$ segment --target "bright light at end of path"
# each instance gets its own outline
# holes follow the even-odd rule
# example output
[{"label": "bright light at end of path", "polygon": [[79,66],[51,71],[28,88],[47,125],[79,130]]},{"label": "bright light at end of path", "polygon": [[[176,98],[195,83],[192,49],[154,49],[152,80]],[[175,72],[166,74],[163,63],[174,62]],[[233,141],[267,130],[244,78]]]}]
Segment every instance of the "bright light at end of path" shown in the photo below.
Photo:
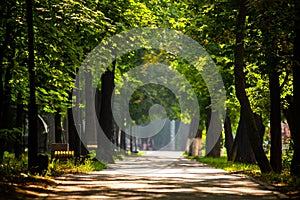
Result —
[{"label": "bright light at end of path", "polygon": [[[171,57],[178,58],[188,63],[200,73],[209,91],[212,113],[206,139],[206,151],[210,152],[218,140],[221,133],[220,128],[225,115],[225,104],[226,96],[223,81],[218,69],[208,53],[202,47],[199,43],[187,36],[175,30],[160,28],[137,28],[117,34],[103,41],[89,53],[78,71],[75,84],[77,88],[73,93],[74,105],[80,105],[73,108],[74,119],[78,133],[84,145],[88,145],[92,142],[97,144],[97,158],[102,161],[105,155],[112,155],[118,147],[108,139],[97,119],[98,114],[95,108],[96,106],[95,95],[100,84],[102,75],[108,70],[112,70],[112,64],[118,62],[114,67],[122,67],[116,71],[123,74],[116,84],[111,104],[114,122],[126,135],[126,143],[146,141],[150,144],[152,139],[157,137],[161,145],[155,149],[156,151],[177,150],[178,144],[186,143],[188,138],[194,138],[198,128],[200,116],[198,97],[186,77],[171,66]],[[174,96],[175,101],[163,96],[158,103],[150,105],[138,101],[132,102],[132,98],[138,90],[140,95],[164,96],[160,93],[150,94],[150,85],[160,89],[170,96]],[[169,113],[178,103],[179,120],[173,125]],[[167,126],[173,130],[174,134],[160,134]],[[162,169],[171,164],[167,162],[161,162]],[[136,109],[132,109],[133,103],[143,106]],[[86,122],[84,116],[87,112],[91,120]],[[121,71],[123,66],[130,66],[126,72]],[[167,55],[162,59],[156,54],[163,54]],[[136,169],[129,169],[130,173]],[[143,148],[142,144],[139,148]]]}]

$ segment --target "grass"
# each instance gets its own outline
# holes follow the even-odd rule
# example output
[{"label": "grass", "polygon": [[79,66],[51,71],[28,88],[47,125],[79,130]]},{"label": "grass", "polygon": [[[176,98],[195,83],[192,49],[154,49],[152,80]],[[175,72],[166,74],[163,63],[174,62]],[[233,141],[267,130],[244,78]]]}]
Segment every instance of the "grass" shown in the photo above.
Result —
[{"label": "grass", "polygon": [[97,161],[91,157],[90,158],[75,162],[75,158],[70,159],[66,161],[53,160],[49,163],[48,168],[44,173],[40,174],[33,174],[28,171],[27,166],[28,161],[28,157],[25,152],[19,160],[15,158],[14,154],[5,151],[2,162],[0,165],[0,196],[6,199],[24,199],[37,197],[41,193],[47,191],[48,186],[52,185],[56,185],[56,183],[53,179],[53,177],[58,176],[62,174],[69,173],[83,173],[102,170],[106,168],[106,164],[103,162]]},{"label": "grass", "polygon": [[247,175],[253,178],[266,183],[275,187],[281,192],[286,194],[293,198],[300,198],[300,178],[291,175],[288,168],[284,168],[280,174],[272,172],[262,174],[259,169],[258,165],[252,164],[236,163],[227,161],[227,157],[214,158],[208,157],[186,156],[187,158],[196,160],[199,162],[207,164],[213,167],[223,169],[231,173],[239,173]]},{"label": "grass", "polygon": [[48,170],[46,174],[48,176],[57,176],[62,174],[71,173],[85,173],[94,171],[98,171],[102,170],[106,168],[106,164],[104,162],[96,161],[91,158],[89,158],[78,163],[75,159],[70,159],[66,161],[63,162],[58,160],[52,160],[52,161],[49,165]]},{"label": "grass", "polygon": [[188,158],[195,159],[200,162],[208,164],[216,168],[220,168],[225,170],[229,172],[235,173],[240,172],[248,172],[257,173],[260,171],[258,166],[253,164],[236,163],[228,162],[227,161],[227,157],[214,158],[208,157],[202,157],[202,158],[190,156]]},{"label": "grass", "polygon": [[146,154],[146,152],[144,151],[139,151],[136,153],[134,153],[132,152],[128,150],[124,153],[119,151],[114,153],[116,154],[113,157],[114,161],[121,160],[125,158],[126,157],[136,157]]},{"label": "grass", "polygon": [[126,156],[131,157],[137,157],[143,155],[147,154],[146,153],[145,151],[138,151],[137,153],[133,153],[129,151],[127,151]]}]

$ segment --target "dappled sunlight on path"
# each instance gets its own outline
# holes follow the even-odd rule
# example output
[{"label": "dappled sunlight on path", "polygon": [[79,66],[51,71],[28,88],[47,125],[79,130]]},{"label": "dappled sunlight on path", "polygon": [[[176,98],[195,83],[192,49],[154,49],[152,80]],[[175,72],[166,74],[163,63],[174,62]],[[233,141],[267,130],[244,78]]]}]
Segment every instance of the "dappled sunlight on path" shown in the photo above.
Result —
[{"label": "dappled sunlight on path", "polygon": [[[180,157],[170,155],[166,152],[160,155],[156,153],[152,154],[149,151],[146,155],[139,157],[135,157],[127,158],[114,164],[109,166],[107,170],[85,174],[69,174],[57,178],[58,186],[51,189],[46,199],[91,199],[95,198],[102,199],[192,199],[199,199],[203,198],[208,199],[279,199],[283,196],[275,191],[269,190],[263,186],[251,180],[245,176],[229,174],[222,170],[212,168],[206,165]],[[136,175],[132,172],[136,170]],[[143,169],[145,173],[142,173]]]}]

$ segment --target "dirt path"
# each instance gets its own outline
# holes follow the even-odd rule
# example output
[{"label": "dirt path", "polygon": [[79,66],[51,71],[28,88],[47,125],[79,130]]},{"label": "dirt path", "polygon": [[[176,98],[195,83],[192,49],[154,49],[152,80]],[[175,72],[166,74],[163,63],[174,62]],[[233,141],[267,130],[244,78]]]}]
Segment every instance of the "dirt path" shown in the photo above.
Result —
[{"label": "dirt path", "polygon": [[231,174],[219,169],[215,169],[195,161],[187,160],[182,157],[178,159],[178,152],[148,152],[144,156],[132,158],[127,158],[113,165],[109,165],[108,169],[103,171],[86,174],[70,175],[65,175],[56,179],[60,183],[57,187],[50,190],[49,195],[41,194],[41,199],[45,199],[49,200],[56,199],[152,199],[223,199],[229,199],[233,200],[238,199],[283,199],[285,196],[244,176]]}]

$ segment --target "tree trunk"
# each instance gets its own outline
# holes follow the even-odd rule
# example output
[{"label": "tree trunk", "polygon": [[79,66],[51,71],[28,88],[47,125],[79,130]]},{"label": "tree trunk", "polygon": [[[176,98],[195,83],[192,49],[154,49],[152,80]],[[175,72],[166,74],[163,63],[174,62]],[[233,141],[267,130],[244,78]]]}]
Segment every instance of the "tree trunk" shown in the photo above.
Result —
[{"label": "tree trunk", "polygon": [[131,152],[133,152],[133,142],[132,129],[132,124],[130,127],[130,133],[129,140],[130,140],[129,144],[130,146],[129,145],[130,151]]},{"label": "tree trunk", "polygon": [[248,137],[248,131],[247,126],[248,128],[247,122],[245,119],[245,115],[243,112],[243,110],[241,110],[240,119],[237,131],[236,140],[235,146],[236,145],[237,145],[237,149],[236,154],[234,161],[235,162],[246,163],[251,164],[255,164],[256,162],[255,156],[253,151],[252,148],[250,141]]},{"label": "tree trunk", "polygon": [[[8,107],[5,104],[6,100],[5,89],[5,82],[9,83],[9,80],[6,80],[4,76],[3,77],[4,71],[3,62],[5,55],[9,52],[8,47],[13,40],[12,39],[12,32],[13,30],[12,23],[9,22],[9,20],[6,20],[6,23],[4,40],[0,48],[0,109],[0,129],[2,129],[6,128],[7,124],[6,123],[7,117],[4,112],[4,109]],[[5,18],[10,20],[12,13],[12,9],[16,2],[12,2],[13,4],[14,5],[10,5],[11,2],[7,1],[8,2],[1,2],[4,4],[2,9],[0,10],[6,14]],[[6,73],[8,71],[11,76],[11,73],[7,70],[6,69]],[[1,153],[0,156],[2,155]]]},{"label": "tree trunk", "polygon": [[101,98],[102,96],[101,103],[100,120],[100,124],[104,132],[108,139],[112,142],[113,138],[113,119],[111,105],[112,96],[114,85],[114,79],[113,72],[109,71],[108,71],[103,74],[101,81],[102,79],[101,94],[102,92]]},{"label": "tree trunk", "polygon": [[1,107],[3,117],[1,123],[3,123],[2,127],[8,129],[12,129],[14,126],[14,118],[13,103],[11,99],[11,87],[9,82],[12,78],[12,71],[14,67],[14,61],[15,49],[14,44],[10,44],[11,46],[10,53],[7,57],[7,61],[8,63],[7,67],[5,71],[4,88],[4,93],[2,102],[3,107]]},{"label": "tree trunk", "polygon": [[278,72],[275,71],[276,69],[273,70],[269,74],[270,101],[271,105],[270,118],[270,126],[271,142],[271,146],[270,163],[272,167],[272,168],[275,172],[280,173],[282,169],[282,146],[281,125],[281,114],[280,97],[280,93],[279,76]]},{"label": "tree trunk", "polygon": [[119,138],[120,133],[120,129],[115,122],[115,143],[114,141],[115,145],[115,146],[120,147]]},{"label": "tree trunk", "polygon": [[83,143],[87,146],[89,144],[95,145],[95,141],[97,141],[97,135],[96,126],[97,118],[95,110],[98,105],[91,105],[90,100],[90,98],[91,96],[95,98],[95,104],[97,104],[96,100],[98,100],[98,97],[95,96],[95,91],[92,86],[92,76],[91,72],[87,71],[87,69],[86,68],[85,75],[85,97],[86,101],[85,106],[86,104],[85,111],[85,130],[83,134],[82,135],[82,139]]},{"label": "tree trunk", "polygon": [[62,125],[61,118],[60,109],[57,109],[57,110],[55,114],[55,143],[62,143]]},{"label": "tree trunk", "polygon": [[294,54],[293,75],[293,84],[294,90],[293,88],[294,94],[294,109],[293,116],[295,123],[293,123],[294,128],[293,126],[294,131],[293,131],[291,136],[293,141],[293,148],[294,152],[291,164],[291,168],[290,169],[291,173],[300,177],[300,113],[300,60],[300,2],[296,0],[295,1],[295,9],[296,13],[295,22],[294,27],[295,25],[295,34],[296,36],[294,42]]},{"label": "tree trunk", "polygon": [[36,92],[35,78],[35,74],[34,51],[34,42],[33,19],[33,13],[32,9],[33,5],[32,0],[26,0],[27,11],[27,15],[28,37],[28,64],[30,92],[29,109],[29,116],[28,114],[29,121],[29,125],[28,148],[28,169],[32,171],[33,170],[38,166],[37,154],[38,152],[38,143],[37,122],[38,118],[36,101],[35,90]]},{"label": "tree trunk", "polygon": [[125,151],[126,149],[126,143],[125,138],[126,140],[125,136],[126,137],[125,133],[122,129],[121,131],[120,142],[120,149]]},{"label": "tree trunk", "polygon": [[[221,149],[221,143],[220,145],[222,134],[221,135],[222,129],[222,124],[216,121],[220,121],[221,120],[217,118],[213,119],[210,118],[213,116],[219,117],[217,116],[219,115],[212,115],[211,110],[212,109],[207,109],[207,116],[208,118],[206,122],[206,130],[210,129],[209,128],[209,125],[215,126],[217,125],[220,127],[216,127],[212,129],[215,130],[219,131],[220,132],[215,134],[217,135],[220,134],[219,138],[217,138],[216,142],[211,150],[209,152],[208,143],[208,136],[206,136],[206,156],[208,157],[212,157],[216,158],[220,157]],[[214,123],[210,123],[211,120],[213,120]]]},{"label": "tree trunk", "polygon": [[193,143],[193,150],[192,155],[195,156],[202,156],[201,153],[201,148],[202,144],[201,146],[202,140],[202,130],[198,129]]},{"label": "tree trunk", "polygon": [[102,146],[100,150],[99,143],[98,144],[98,152],[104,160],[110,163],[114,162],[112,158],[113,150],[113,119],[111,103],[112,101],[112,97],[114,86],[114,70],[116,62],[114,60],[113,64],[113,68],[110,72],[109,68],[102,76],[101,79],[101,100],[100,121],[100,125],[108,141],[109,142],[104,142],[104,138],[100,138],[102,134],[98,134],[98,141]]},{"label": "tree trunk", "polygon": [[69,149],[72,151],[74,151],[74,156],[76,157],[80,157],[80,139],[77,132],[73,116],[72,109],[73,108],[69,108],[68,111],[68,128],[69,134],[68,132],[69,138]]},{"label": "tree trunk", "polygon": [[251,109],[250,103],[245,90],[245,84],[244,63],[244,38],[246,15],[246,10],[245,1],[242,1],[240,6],[239,11],[237,18],[236,33],[236,45],[234,53],[235,61],[235,69],[234,67],[235,80],[236,94],[244,113],[245,119],[248,123],[247,128],[248,129],[247,134],[249,139],[257,161],[259,166],[262,173],[266,173],[272,171],[270,164],[266,156],[261,143],[261,139],[255,122],[254,115]]},{"label": "tree trunk", "polygon": [[[17,105],[16,118],[16,127],[22,131],[17,137],[16,139],[15,146],[15,156],[16,158],[20,158],[23,150],[22,137],[24,121],[24,107],[22,103],[18,103]],[[18,95],[19,97],[20,99],[20,95]]]},{"label": "tree trunk", "polygon": [[226,147],[228,161],[232,159],[230,158],[233,144],[234,139],[233,138],[232,132],[231,121],[228,115],[227,114],[225,120],[224,124],[225,140],[225,149]]},{"label": "tree trunk", "polygon": [[[81,91],[78,89],[76,92],[76,99],[75,106],[71,108],[68,109],[68,120],[69,142],[69,146],[70,150],[73,150],[74,152],[75,157],[79,158],[82,154],[82,156],[86,156],[88,154],[88,150],[87,150],[85,145],[82,143],[80,135],[81,135],[83,131],[82,129],[82,125],[81,123],[77,124],[75,124],[74,116],[75,117],[79,118],[75,121],[79,122],[78,121],[82,122],[82,109],[80,108],[81,100]],[[72,91],[69,96],[69,100],[72,101]],[[78,81],[76,84],[76,88],[80,88]],[[73,111],[75,111],[76,115],[76,116],[73,115]]]}]

